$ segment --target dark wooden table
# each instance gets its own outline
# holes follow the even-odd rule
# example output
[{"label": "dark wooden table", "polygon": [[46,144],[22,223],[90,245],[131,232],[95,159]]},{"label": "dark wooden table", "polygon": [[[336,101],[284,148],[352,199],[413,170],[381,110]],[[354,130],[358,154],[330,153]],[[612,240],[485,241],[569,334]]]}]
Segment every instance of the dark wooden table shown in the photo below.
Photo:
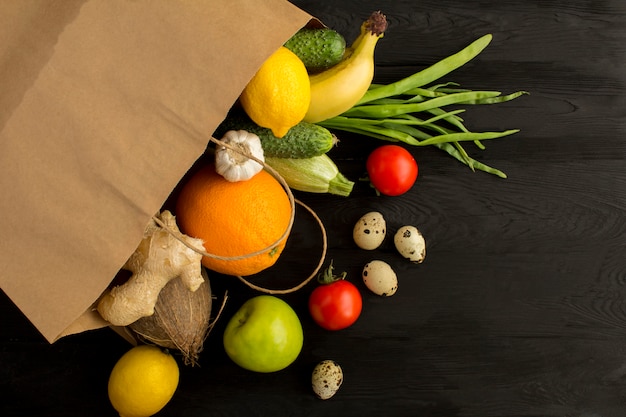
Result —
[{"label": "dark wooden table", "polygon": [[[484,152],[467,145],[472,156],[509,174],[506,180],[479,171],[474,173],[436,148],[411,149],[420,166],[420,176],[412,192],[399,197],[377,197],[360,181],[349,199],[324,195],[296,194],[316,211],[328,228],[328,258],[362,289],[364,300],[363,315],[353,327],[336,333],[320,330],[307,315],[306,299],[314,284],[285,297],[302,317],[306,341],[299,359],[286,370],[273,374],[254,374],[240,369],[227,358],[220,342],[225,320],[220,320],[208,339],[198,367],[182,367],[179,390],[160,416],[310,416],[623,417],[626,413],[626,4],[621,0],[592,1],[507,1],[425,0],[367,1],[293,1],[352,40],[361,21],[371,12],[381,8],[391,23],[377,50],[376,82],[388,82],[413,73],[456,51],[485,33],[493,33],[493,42],[477,59],[445,78],[468,88],[511,92],[524,89],[531,94],[508,103],[471,109],[463,116],[473,131],[521,128],[519,134],[487,143]],[[130,345],[108,328],[73,336],[49,345],[2,292],[0,296],[0,416],[115,416],[106,394],[107,377],[114,364]],[[429,242],[425,263],[415,266],[399,258],[389,239],[375,254],[356,249],[350,236],[355,219],[371,208],[385,213],[391,230],[403,224],[416,224]],[[320,237],[310,216],[299,210],[291,244],[275,270],[295,282],[305,277],[316,263]],[[345,370],[345,384],[329,402],[315,399],[308,384],[313,364],[327,357],[337,360]],[[380,298],[368,292],[359,279],[362,266],[373,258],[387,260],[396,270],[401,285],[392,298]],[[364,173],[364,157],[382,142],[343,134],[341,145],[330,153],[347,176],[356,179]],[[211,280],[217,297],[229,289],[226,317],[254,293],[233,279]]]}]

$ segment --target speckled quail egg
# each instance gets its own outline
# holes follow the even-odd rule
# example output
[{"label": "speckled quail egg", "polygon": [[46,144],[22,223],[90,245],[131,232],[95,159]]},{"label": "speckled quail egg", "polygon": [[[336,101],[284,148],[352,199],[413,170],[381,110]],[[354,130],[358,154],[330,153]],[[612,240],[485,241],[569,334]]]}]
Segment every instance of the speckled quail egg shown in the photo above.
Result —
[{"label": "speckled quail egg", "polygon": [[343,382],[343,373],[342,369],[338,363],[332,360],[324,360],[316,365],[312,373],[312,388],[317,397],[323,400],[329,399],[336,394]]},{"label": "speckled quail egg", "polygon": [[378,248],[382,243],[386,235],[386,222],[381,212],[373,211],[365,214],[357,221],[353,229],[353,237],[354,241],[359,248],[367,250],[372,250]]},{"label": "speckled quail egg", "polygon": [[424,237],[416,227],[408,225],[398,229],[394,236],[394,244],[399,253],[404,257],[415,263],[421,263],[424,259],[426,255],[426,245]]},{"label": "speckled quail egg", "polygon": [[398,288],[398,284],[397,275],[388,263],[380,260],[373,260],[365,265],[362,272],[362,278],[364,283],[369,290],[378,295],[385,297],[394,295]]}]

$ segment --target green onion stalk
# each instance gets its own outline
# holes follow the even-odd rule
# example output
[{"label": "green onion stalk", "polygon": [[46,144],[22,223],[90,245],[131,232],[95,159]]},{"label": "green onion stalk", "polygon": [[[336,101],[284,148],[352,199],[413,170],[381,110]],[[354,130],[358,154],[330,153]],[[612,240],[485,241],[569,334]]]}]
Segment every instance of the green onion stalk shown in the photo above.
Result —
[{"label": "green onion stalk", "polygon": [[471,158],[462,146],[462,142],[472,142],[481,150],[486,148],[482,141],[505,137],[517,133],[520,129],[514,129],[492,132],[473,132],[466,128],[460,115],[466,109],[445,110],[450,106],[461,107],[467,105],[495,104],[510,101],[528,93],[524,91],[518,91],[504,96],[499,91],[476,91],[459,88],[458,84],[451,82],[432,84],[476,57],[492,41],[492,34],[487,34],[476,40],[462,50],[439,61],[431,66],[398,81],[385,85],[373,83],[363,97],[350,109],[338,116],[316,123],[329,129],[350,132],[386,141],[401,142],[415,146],[435,146],[469,167],[472,171],[480,170],[506,179],[506,173]]}]

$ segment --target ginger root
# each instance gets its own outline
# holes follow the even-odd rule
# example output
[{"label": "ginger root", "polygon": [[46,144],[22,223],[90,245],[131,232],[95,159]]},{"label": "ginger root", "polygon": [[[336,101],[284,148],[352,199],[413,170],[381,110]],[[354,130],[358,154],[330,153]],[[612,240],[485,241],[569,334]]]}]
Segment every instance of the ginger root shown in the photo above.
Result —
[{"label": "ginger root", "polygon": [[[201,274],[202,268],[201,263],[202,255],[186,246],[153,220],[146,227],[143,240],[121,269],[132,271],[132,275],[127,282],[113,288],[102,296],[97,306],[97,310],[104,319],[115,326],[127,326],[139,319],[154,314],[154,307],[157,302],[160,291],[170,280],[180,277],[184,285],[191,291],[196,291],[204,279]],[[168,229],[179,232],[175,219],[171,212],[165,211],[158,216]],[[199,251],[204,251],[203,240],[181,235],[184,240]]]}]

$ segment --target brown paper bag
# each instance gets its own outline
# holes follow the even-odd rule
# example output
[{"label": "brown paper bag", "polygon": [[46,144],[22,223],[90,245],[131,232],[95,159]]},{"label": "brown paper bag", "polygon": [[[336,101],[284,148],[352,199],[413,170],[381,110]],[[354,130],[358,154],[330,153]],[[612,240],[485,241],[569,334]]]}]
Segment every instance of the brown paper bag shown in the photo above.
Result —
[{"label": "brown paper bag", "polygon": [[205,149],[210,136],[262,62],[312,17],[284,0],[174,0],[96,1],[11,0],[0,3],[0,241],[0,286],[50,343],[68,334],[106,326],[92,307],[141,240],[145,225],[160,208],[174,187]]}]

